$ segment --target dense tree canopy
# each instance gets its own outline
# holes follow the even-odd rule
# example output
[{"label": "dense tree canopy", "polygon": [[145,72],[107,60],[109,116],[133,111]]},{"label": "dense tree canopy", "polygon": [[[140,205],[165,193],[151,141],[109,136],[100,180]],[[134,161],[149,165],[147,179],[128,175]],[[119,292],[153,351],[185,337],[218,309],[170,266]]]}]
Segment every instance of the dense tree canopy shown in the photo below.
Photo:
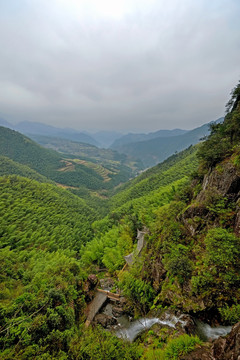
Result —
[{"label": "dense tree canopy", "polygon": [[[0,156],[0,358],[4,360],[19,359],[60,359],[64,360],[87,359],[179,359],[201,343],[197,337],[182,335],[176,338],[176,330],[169,336],[164,335],[164,328],[160,330],[158,339],[129,344],[98,328],[84,328],[85,312],[89,299],[88,276],[91,271],[101,277],[106,274],[115,280],[115,286],[119,287],[127,300],[127,309],[133,314],[146,314],[149,309],[160,311],[167,308],[186,312],[215,313],[219,320],[231,325],[240,319],[240,259],[239,222],[240,120],[239,83],[232,93],[232,97],[227,106],[227,114],[222,124],[213,124],[210,137],[199,146],[189,148],[113,190],[109,200],[104,197],[105,192],[95,192],[102,183],[103,176],[110,176],[110,172],[104,172],[103,168],[79,163],[73,156],[70,161],[58,154],[39,147],[30,140],[11,131],[0,131]],[[135,252],[137,241],[137,230],[145,230],[144,245],[139,254]],[[126,269],[124,256],[133,252],[133,264]],[[67,189],[57,187],[53,180],[68,184]],[[230,185],[226,191],[222,185],[226,176]],[[75,171],[64,171],[68,166]],[[9,145],[14,138],[13,147]]]}]

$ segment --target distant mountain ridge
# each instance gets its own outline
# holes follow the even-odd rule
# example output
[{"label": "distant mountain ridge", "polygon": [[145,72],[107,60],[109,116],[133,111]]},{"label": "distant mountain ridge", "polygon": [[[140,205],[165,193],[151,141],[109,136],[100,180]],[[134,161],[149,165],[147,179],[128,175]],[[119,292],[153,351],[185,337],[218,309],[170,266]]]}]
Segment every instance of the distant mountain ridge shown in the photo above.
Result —
[{"label": "distant mountain ridge", "polygon": [[69,128],[60,128],[44,124],[45,123],[25,121],[20,122],[14,125],[5,120],[1,118],[0,121],[0,126],[4,126],[17,131],[27,136],[34,135],[52,136],[79,142],[82,142],[97,146],[100,146],[99,142],[94,139],[93,137],[88,134]]},{"label": "distant mountain ridge", "polygon": [[65,139],[69,139],[69,140],[87,143],[97,146],[99,146],[99,143],[93,138],[89,135],[85,133],[69,128],[61,128],[55,127],[41,123],[37,122],[31,122],[25,121],[17,124],[15,127],[16,130],[27,135],[31,135],[33,134],[49,136],[61,137]]},{"label": "distant mountain ridge", "polygon": [[[110,131],[99,131],[92,135],[72,129],[68,128],[63,129],[37,122],[36,123],[27,121],[21,122],[15,125],[12,125],[6,121],[0,118],[0,125],[7,126],[12,129],[20,132],[38,141],[36,138],[43,136],[52,138],[51,143],[55,143],[60,139],[81,143],[93,145],[99,148],[108,148],[116,151],[120,154],[124,154],[131,157],[135,161],[139,158],[145,169],[155,165],[163,161],[173,154],[199,142],[203,138],[209,134],[209,128],[210,122],[192,130],[175,129],[171,130],[160,130],[146,134],[136,134],[132,133],[122,136],[118,132]],[[60,149],[58,143],[56,150],[70,153],[69,148],[66,152],[66,146]],[[76,154],[76,145],[71,144],[70,148],[75,148],[72,154]],[[224,118],[219,118],[214,122],[221,122]],[[111,140],[116,139],[109,148],[109,146]]]},{"label": "distant mountain ridge", "polygon": [[91,136],[104,148],[109,148],[112,144],[114,142],[118,139],[122,137],[123,135],[122,133],[114,131],[99,131],[97,132],[92,134],[91,132],[90,135]]},{"label": "distant mountain ridge", "polygon": [[9,122],[2,118],[0,118],[0,126],[8,127],[9,128],[13,129],[13,125],[9,123]]},{"label": "distant mountain ridge", "polygon": [[215,121],[210,122],[199,127],[179,135],[163,137],[164,136],[149,139],[149,140],[133,142],[114,147],[118,152],[126,154],[132,156],[136,158],[140,158],[146,168],[156,165],[158,163],[163,161],[173,154],[177,152],[181,151],[185,149],[191,145],[195,145],[204,137],[209,135],[210,131],[210,124],[214,122],[222,122],[224,118],[220,118]]},{"label": "distant mountain ridge", "polygon": [[146,134],[144,133],[134,134],[136,133],[130,133],[121,137],[120,138],[115,140],[110,147],[111,148],[116,150],[120,147],[124,145],[129,143],[133,143],[141,141],[145,141],[153,139],[157,137],[169,137],[174,136],[181,135],[187,132],[189,130],[176,129],[172,129],[174,130],[160,130]]}]

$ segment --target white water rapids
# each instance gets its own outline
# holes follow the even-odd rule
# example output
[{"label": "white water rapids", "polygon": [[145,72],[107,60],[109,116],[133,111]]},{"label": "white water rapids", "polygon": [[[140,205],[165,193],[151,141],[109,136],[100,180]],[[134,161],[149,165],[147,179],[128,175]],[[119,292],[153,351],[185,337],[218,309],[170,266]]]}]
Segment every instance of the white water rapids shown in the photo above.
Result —
[{"label": "white water rapids", "polygon": [[213,340],[217,339],[218,337],[227,335],[231,331],[232,327],[233,326],[222,326],[212,327],[208,324],[204,323],[199,320],[195,320],[196,326],[196,332],[199,337],[203,340],[206,341],[210,339]]},{"label": "white water rapids", "polygon": [[162,325],[166,325],[173,328],[175,327],[176,323],[180,322],[184,327],[185,323],[185,322],[181,320],[181,316],[178,318],[174,316],[167,315],[165,320],[161,320],[157,318],[143,318],[136,320],[132,322],[125,323],[125,326],[119,329],[116,333],[117,336],[125,339],[130,341],[130,342],[134,341],[139,334],[144,331],[150,329],[153,325],[157,323]]},{"label": "white water rapids", "polygon": [[[133,342],[139,334],[146,330],[150,329],[154,324],[158,324],[165,325],[170,327],[175,328],[176,324],[180,323],[183,328],[187,323],[180,318],[183,316],[177,317],[173,315],[167,314],[164,320],[161,320],[157,318],[143,318],[136,320],[132,322],[127,321],[126,318],[122,321],[122,324],[118,324],[122,327],[116,331],[116,335],[121,338],[125,339],[131,342]],[[209,325],[198,320],[195,320],[196,324],[196,332],[199,337],[204,341],[217,339],[218,337],[227,335],[231,330],[232,326],[224,326],[212,327]]]}]

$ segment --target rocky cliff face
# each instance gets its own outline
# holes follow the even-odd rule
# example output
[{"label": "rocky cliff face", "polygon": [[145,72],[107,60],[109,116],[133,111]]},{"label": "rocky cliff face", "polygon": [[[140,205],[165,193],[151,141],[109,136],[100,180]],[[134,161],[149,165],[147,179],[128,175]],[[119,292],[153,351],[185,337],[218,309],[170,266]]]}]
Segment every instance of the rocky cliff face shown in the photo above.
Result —
[{"label": "rocky cliff face", "polygon": [[[188,252],[188,257],[193,265],[192,278],[186,278],[180,283],[174,279],[174,283],[171,283],[170,278],[172,274],[166,266],[166,255],[161,252],[163,247],[167,248],[168,244],[160,245],[159,253],[156,254],[153,262],[147,261],[145,267],[151,272],[151,276],[154,280],[152,285],[158,293],[158,299],[164,306],[168,306],[172,304],[185,311],[206,311],[215,309],[215,316],[217,316],[217,308],[224,306],[224,302],[230,302],[233,297],[238,298],[236,281],[230,288],[224,287],[223,282],[227,282],[222,274],[228,272],[238,272],[239,265],[235,261],[225,267],[223,259],[221,264],[213,257],[213,252],[207,242],[212,235],[211,230],[215,229],[224,235],[219,236],[219,243],[221,250],[218,255],[220,259],[225,250],[227,252],[225,257],[231,258],[227,246],[235,246],[234,243],[226,245],[226,248],[220,244],[229,241],[223,236],[232,236],[233,231],[238,237],[240,234],[240,172],[234,162],[234,157],[225,160],[206,174],[202,182],[200,192],[192,199],[191,203],[180,215],[176,214],[176,221],[175,226],[181,234],[178,241],[185,246]],[[187,258],[179,253],[178,262],[174,262],[174,258],[170,257],[169,264],[172,260],[170,271],[177,269],[187,268]],[[195,181],[191,187],[199,187]],[[189,244],[193,244],[191,249]],[[234,248],[233,252],[238,250]]]},{"label": "rocky cliff face", "polygon": [[221,337],[216,340],[211,344],[206,344],[183,358],[185,360],[240,360],[240,321],[234,327],[233,325],[232,331],[225,337]]},{"label": "rocky cliff face", "polygon": [[[231,220],[232,222],[232,226],[237,236],[240,234],[240,207],[238,206],[240,195],[240,173],[233,163],[231,159],[222,163],[216,168],[208,172],[204,177],[202,185],[202,189],[192,204],[183,214],[181,219],[192,237],[199,231],[206,226],[208,222],[214,222],[217,227],[219,223],[218,211],[217,206],[222,199],[226,206],[231,202],[235,206],[234,213]],[[215,208],[215,214],[214,211],[214,206]]]},{"label": "rocky cliff face", "polygon": [[202,186],[202,190],[197,197],[196,201],[203,202],[205,199],[205,194],[207,190],[215,188],[218,194],[228,198],[232,200],[236,200],[239,195],[238,194],[240,190],[240,175],[238,171],[231,161],[225,161],[216,168],[208,173],[204,178]]},{"label": "rocky cliff face", "polygon": [[224,338],[220,338],[216,340],[213,344],[212,352],[213,354],[213,359],[220,360],[240,360],[240,322],[238,322],[235,326],[234,325],[230,334]]}]

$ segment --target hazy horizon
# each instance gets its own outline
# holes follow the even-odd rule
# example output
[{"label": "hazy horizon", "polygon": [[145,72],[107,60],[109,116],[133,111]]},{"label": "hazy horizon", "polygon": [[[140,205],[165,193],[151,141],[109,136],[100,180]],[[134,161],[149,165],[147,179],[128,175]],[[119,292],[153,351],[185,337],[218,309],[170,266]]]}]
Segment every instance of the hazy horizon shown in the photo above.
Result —
[{"label": "hazy horizon", "polygon": [[[88,134],[92,134],[93,135],[98,133],[105,132],[113,133],[125,135],[130,134],[146,134],[153,133],[159,131],[165,131],[179,130],[190,131],[202,126],[213,121],[219,120],[221,117],[220,118],[212,120],[208,122],[203,122],[205,123],[187,129],[187,128],[178,127],[172,128],[159,128],[152,130],[147,130],[149,129],[139,131],[139,129],[119,130],[120,131],[113,129],[114,130],[106,129],[96,129],[98,128],[88,130],[83,128],[78,129],[73,127],[53,125],[41,122],[27,121],[26,122],[45,125],[61,129],[62,130],[66,129],[67,130],[73,130]],[[13,120],[12,122],[8,121],[8,123],[14,127],[21,123],[23,123],[26,121],[15,122]],[[4,124],[1,124],[1,120],[5,120],[7,119],[0,118],[0,126],[4,126]]]},{"label": "hazy horizon", "polygon": [[62,128],[66,127],[92,133],[103,130],[122,132],[152,132],[162,129],[192,129],[219,118],[224,115],[225,105],[229,98],[231,90],[237,83],[240,77],[240,24],[239,20],[240,4],[238,0],[214,0],[210,3],[205,0],[195,2],[188,0],[171,0],[167,3],[162,0],[118,0],[114,1],[102,0],[24,0],[20,2],[0,0],[0,43],[1,47],[0,68],[0,117],[12,123],[24,121],[39,122]]}]

